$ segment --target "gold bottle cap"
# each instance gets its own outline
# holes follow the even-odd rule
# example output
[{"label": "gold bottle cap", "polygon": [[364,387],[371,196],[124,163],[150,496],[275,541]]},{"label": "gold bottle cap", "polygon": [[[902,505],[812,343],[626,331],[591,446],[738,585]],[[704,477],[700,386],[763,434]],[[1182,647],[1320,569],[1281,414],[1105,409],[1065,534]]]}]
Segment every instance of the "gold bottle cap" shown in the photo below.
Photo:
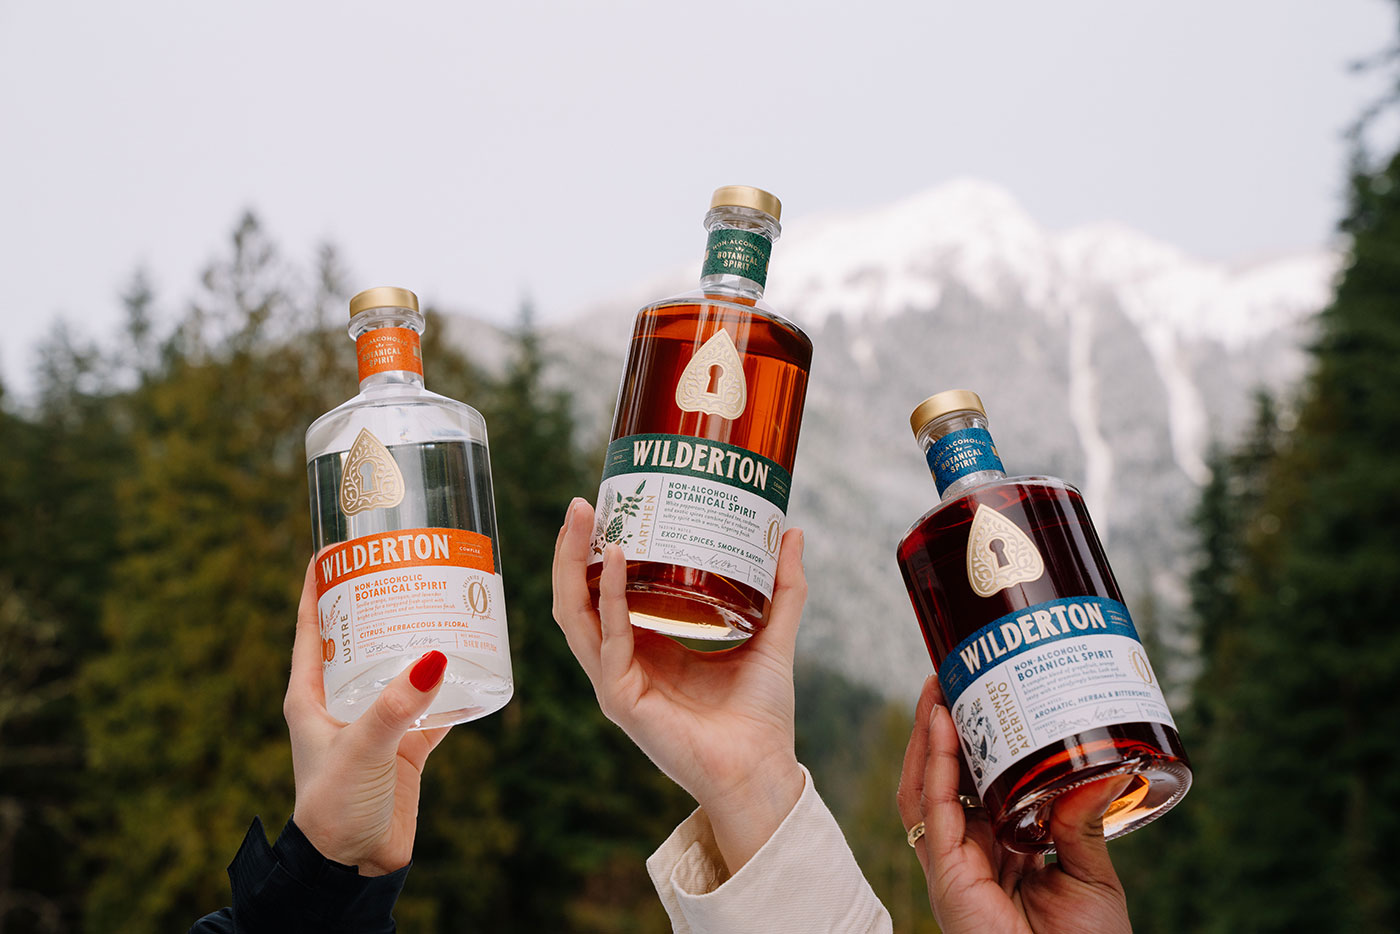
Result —
[{"label": "gold bottle cap", "polygon": [[405,308],[417,312],[419,308],[417,296],[410,290],[394,287],[375,287],[360,292],[351,298],[349,305],[349,313],[352,318],[361,312],[377,308]]},{"label": "gold bottle cap", "polygon": [[771,215],[776,220],[780,220],[781,210],[781,202],[776,196],[764,190],[747,186],[725,186],[715,190],[712,196],[710,207],[733,206],[752,208]]},{"label": "gold bottle cap", "polygon": [[916,437],[929,423],[942,416],[956,411],[975,411],[985,416],[986,412],[980,397],[974,392],[966,390],[949,390],[934,395],[921,402],[912,412],[910,418],[911,428]]}]

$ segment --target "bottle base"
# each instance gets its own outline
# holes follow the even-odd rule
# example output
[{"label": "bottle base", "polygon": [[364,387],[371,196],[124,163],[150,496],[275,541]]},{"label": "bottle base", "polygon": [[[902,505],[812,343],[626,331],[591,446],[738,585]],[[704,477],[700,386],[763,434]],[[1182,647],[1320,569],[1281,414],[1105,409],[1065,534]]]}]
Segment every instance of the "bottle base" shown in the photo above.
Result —
[{"label": "bottle base", "polygon": [[634,582],[629,584],[627,591],[629,614],[633,626],[651,630],[683,640],[698,640],[709,643],[736,643],[749,639],[761,624],[690,591],[674,589],[661,585]]},{"label": "bottle base", "polygon": [[1050,835],[1050,819],[1054,801],[1067,791],[1098,780],[1130,774],[1134,778],[1107,809],[1103,818],[1105,838],[1109,840],[1122,836],[1159,818],[1178,803],[1189,790],[1192,780],[1191,771],[1184,761],[1143,755],[1117,763],[1079,771],[1050,786],[1020,799],[1010,806],[997,823],[996,834],[999,843],[1014,852],[1025,854],[1046,854],[1054,852],[1055,847]]},{"label": "bottle base", "polygon": [[[448,726],[481,718],[502,709],[513,695],[513,679],[491,671],[478,663],[447,652],[448,662],[441,689],[428,711],[414,723],[411,729],[417,730]],[[369,665],[327,699],[327,712],[345,722],[352,722],[366,711],[390,681],[416,660],[419,656],[403,656]]]}]

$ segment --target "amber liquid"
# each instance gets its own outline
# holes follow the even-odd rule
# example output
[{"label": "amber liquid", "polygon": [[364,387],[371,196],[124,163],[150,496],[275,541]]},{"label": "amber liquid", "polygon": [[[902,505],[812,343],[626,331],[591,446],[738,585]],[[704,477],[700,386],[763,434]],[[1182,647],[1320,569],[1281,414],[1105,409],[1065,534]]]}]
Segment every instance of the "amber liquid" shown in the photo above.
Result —
[{"label": "amber liquid", "polygon": [[[979,486],[931,511],[905,535],[898,548],[898,561],[935,668],[966,637],[1007,613],[1061,597],[1091,595],[1123,600],[1079,492],[1053,478],[1020,477]],[[1176,729],[1156,722],[1138,722],[1091,728],[1044,747],[1018,761],[996,778],[982,796],[1002,844],[1020,852],[1043,852],[1053,848],[1048,836],[1051,800],[1066,789],[1110,775],[1132,774],[1133,780],[1105,814],[1105,835],[1117,837],[1161,815],[1185,794],[1191,779],[1189,762]],[[979,504],[996,510],[1026,533],[1042,556],[1046,572],[1036,581],[1014,585],[987,597],[978,596],[969,585],[966,554],[971,523]]]},{"label": "amber liquid", "polygon": [[[633,434],[664,433],[717,441],[742,447],[777,462],[791,474],[794,464],[812,351],[810,339],[794,325],[756,310],[752,301],[718,294],[694,300],[676,299],[643,308],[637,317],[617,401],[610,441]],[[672,634],[714,639],[750,635],[765,624],[770,603],[760,590],[717,573],[655,561],[628,562],[628,603],[633,623]],[[737,419],[681,410],[674,401],[677,383],[694,354],[720,329],[728,331],[742,360],[747,389],[747,406]],[[601,563],[590,565],[588,580],[596,606]]]}]

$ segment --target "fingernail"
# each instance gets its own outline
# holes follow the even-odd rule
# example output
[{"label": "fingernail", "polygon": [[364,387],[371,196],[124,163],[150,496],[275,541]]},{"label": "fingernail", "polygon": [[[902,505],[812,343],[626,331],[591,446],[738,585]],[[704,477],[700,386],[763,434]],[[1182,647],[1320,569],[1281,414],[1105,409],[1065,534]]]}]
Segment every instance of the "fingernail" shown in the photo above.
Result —
[{"label": "fingernail", "polygon": [[563,527],[565,532],[568,532],[572,524],[574,515],[577,509],[578,499],[576,496],[570,502],[567,508]]},{"label": "fingernail", "polygon": [[414,665],[410,674],[410,681],[420,692],[427,692],[437,685],[442,678],[447,662],[447,658],[442,652],[434,650],[424,654]]},{"label": "fingernail", "polygon": [[805,572],[805,532],[798,528],[797,533],[797,545],[799,561]]},{"label": "fingernail", "polygon": [[930,726],[937,718],[938,712],[943,709],[942,705],[935,703],[932,708],[930,715]]},{"label": "fingernail", "polygon": [[1132,776],[1123,776],[1108,780],[1103,783],[1107,797],[1097,816],[1101,819],[1109,809],[1127,790],[1134,780]]}]

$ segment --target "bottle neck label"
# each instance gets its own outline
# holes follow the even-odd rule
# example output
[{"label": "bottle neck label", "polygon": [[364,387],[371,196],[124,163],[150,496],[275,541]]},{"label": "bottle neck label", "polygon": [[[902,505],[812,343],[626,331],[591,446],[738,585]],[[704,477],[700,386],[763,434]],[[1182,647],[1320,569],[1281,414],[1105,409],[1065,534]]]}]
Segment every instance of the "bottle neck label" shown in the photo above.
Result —
[{"label": "bottle neck label", "polygon": [[938,491],[941,496],[946,488],[963,476],[980,471],[1005,471],[989,431],[983,428],[973,427],[954,431],[940,438],[930,446],[926,453],[926,458]]},{"label": "bottle neck label", "polygon": [[765,285],[772,244],[771,240],[759,233],[736,229],[721,228],[710,231],[708,239],[706,253],[701,274],[702,278],[720,274],[740,276],[755,282],[761,287]]},{"label": "bottle neck label", "polygon": [[359,380],[363,381],[369,377],[379,373],[395,371],[407,371],[422,377],[423,373],[420,334],[411,328],[393,327],[379,327],[363,332],[356,341]]}]

